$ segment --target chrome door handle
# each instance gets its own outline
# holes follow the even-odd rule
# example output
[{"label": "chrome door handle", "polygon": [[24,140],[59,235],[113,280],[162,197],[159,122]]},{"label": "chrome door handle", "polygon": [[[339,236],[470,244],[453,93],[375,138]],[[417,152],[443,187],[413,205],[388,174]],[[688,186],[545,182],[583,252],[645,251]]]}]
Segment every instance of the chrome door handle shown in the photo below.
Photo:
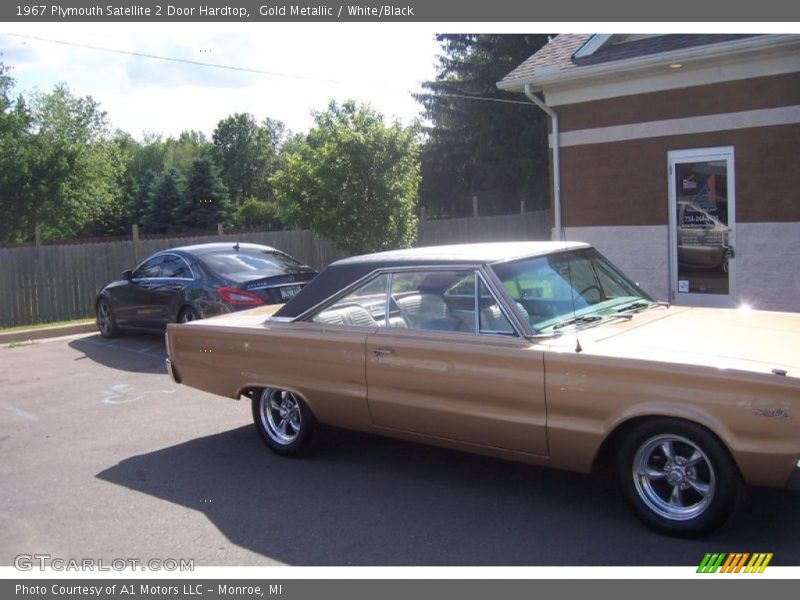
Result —
[{"label": "chrome door handle", "polygon": [[394,349],[384,348],[373,348],[372,351],[373,355],[379,357],[379,356],[392,354],[394,353]]}]

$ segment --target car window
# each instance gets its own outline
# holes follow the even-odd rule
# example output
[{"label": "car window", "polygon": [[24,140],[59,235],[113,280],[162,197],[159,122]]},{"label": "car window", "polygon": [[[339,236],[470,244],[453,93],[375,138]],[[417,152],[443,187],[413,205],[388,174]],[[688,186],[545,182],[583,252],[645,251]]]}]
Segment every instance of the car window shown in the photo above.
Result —
[{"label": "car window", "polygon": [[581,317],[583,322],[594,321],[613,314],[635,302],[646,304],[652,304],[652,299],[594,250],[580,250],[507,262],[493,265],[493,269],[522,314],[526,317],[535,331],[547,331],[556,330],[564,326],[565,321],[576,322],[576,318]]},{"label": "car window", "polygon": [[180,278],[192,278],[193,276],[190,267],[184,259],[176,255],[169,255],[164,258],[161,267],[161,277]]},{"label": "car window", "polygon": [[137,268],[133,273],[132,277],[135,279],[159,277],[161,270],[161,266],[164,256],[156,256],[148,259]]},{"label": "car window", "polygon": [[473,271],[459,270],[437,270],[433,271],[403,272],[392,274],[390,307],[396,307],[397,318],[390,321],[389,326],[402,328],[443,331],[475,331],[475,275]]},{"label": "car window", "polygon": [[492,293],[481,277],[478,289],[479,297],[476,303],[476,273],[471,270],[438,270],[403,271],[377,276],[312,316],[310,320],[317,323],[421,330],[517,334]]},{"label": "car window", "polygon": [[479,303],[480,333],[491,333],[514,334],[515,332],[513,327],[503,312],[495,298],[486,285],[482,278],[479,278]]},{"label": "car window", "polygon": [[372,279],[331,305],[325,308],[312,317],[310,321],[331,325],[346,325],[368,327],[385,326],[387,317],[387,295],[388,275],[385,274]]},{"label": "car window", "polygon": [[201,258],[209,267],[219,275],[228,277],[244,274],[249,275],[268,274],[278,272],[293,273],[308,272],[310,269],[290,256],[275,250],[266,250],[242,246],[238,251],[232,248],[203,254]]}]

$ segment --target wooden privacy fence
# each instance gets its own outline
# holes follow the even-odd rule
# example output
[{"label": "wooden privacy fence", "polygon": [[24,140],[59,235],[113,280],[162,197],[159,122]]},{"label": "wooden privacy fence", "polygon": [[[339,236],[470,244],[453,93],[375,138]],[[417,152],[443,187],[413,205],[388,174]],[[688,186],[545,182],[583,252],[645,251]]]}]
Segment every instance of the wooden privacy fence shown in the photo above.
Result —
[{"label": "wooden privacy fence", "polygon": [[422,221],[419,226],[417,245],[439,245],[455,243],[533,240],[550,240],[550,210],[544,210],[519,214]]},{"label": "wooden privacy fence", "polygon": [[[178,237],[0,248],[0,328],[68,320],[93,316],[96,293],[103,285],[120,278],[122,270],[135,268],[144,258],[159,250],[192,244],[223,241],[259,243],[275,247],[318,269],[343,256],[331,243],[309,231],[281,231],[187,237]],[[417,245],[435,245],[472,242],[550,239],[550,211],[541,211],[515,215],[424,221],[419,224]]]},{"label": "wooden privacy fence", "polygon": [[9,327],[74,319],[93,316],[96,293],[103,285],[120,278],[122,270],[135,268],[142,260],[154,252],[168,248],[206,242],[237,241],[264,244],[276,247],[318,269],[343,256],[327,241],[308,231],[282,231],[188,237],[130,240],[28,247],[0,248],[0,327]]}]

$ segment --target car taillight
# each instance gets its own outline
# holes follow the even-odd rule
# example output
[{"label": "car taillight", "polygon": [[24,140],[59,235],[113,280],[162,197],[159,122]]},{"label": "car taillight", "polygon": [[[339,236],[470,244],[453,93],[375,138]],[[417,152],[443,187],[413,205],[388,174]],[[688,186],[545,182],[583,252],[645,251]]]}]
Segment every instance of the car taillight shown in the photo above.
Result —
[{"label": "car taillight", "polygon": [[216,289],[218,294],[226,304],[239,305],[243,305],[256,306],[264,303],[262,299],[255,294],[242,290],[224,287],[220,287]]}]

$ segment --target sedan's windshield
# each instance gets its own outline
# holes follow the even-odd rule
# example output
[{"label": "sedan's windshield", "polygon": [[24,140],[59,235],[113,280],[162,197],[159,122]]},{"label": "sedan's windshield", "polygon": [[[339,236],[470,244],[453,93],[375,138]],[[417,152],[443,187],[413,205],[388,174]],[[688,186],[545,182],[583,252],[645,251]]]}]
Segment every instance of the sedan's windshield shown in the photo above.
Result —
[{"label": "sedan's windshield", "polygon": [[550,255],[494,264],[492,268],[535,332],[540,333],[555,333],[567,327],[597,323],[608,317],[617,317],[650,307],[655,303],[649,296],[629,280],[594,249],[582,249]]}]

